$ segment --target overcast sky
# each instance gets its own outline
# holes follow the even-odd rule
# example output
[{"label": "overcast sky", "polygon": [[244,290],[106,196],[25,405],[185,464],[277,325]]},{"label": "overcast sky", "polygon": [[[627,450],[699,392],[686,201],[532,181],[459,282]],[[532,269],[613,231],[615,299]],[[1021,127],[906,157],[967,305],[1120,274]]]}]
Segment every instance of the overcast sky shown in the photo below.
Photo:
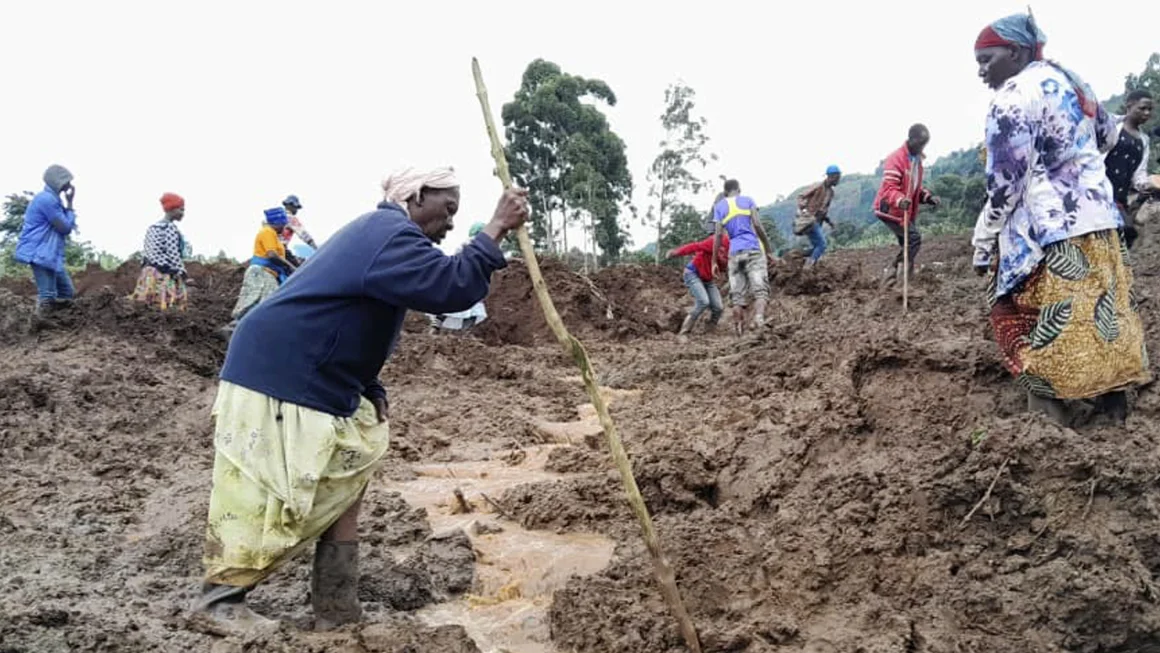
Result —
[{"label": "overcast sky", "polygon": [[[680,78],[694,88],[720,163],[711,173],[732,176],[761,204],[819,177],[832,162],[849,172],[871,172],[916,120],[932,128],[932,158],[981,140],[982,119],[991,92],[977,80],[972,43],[983,24],[1027,6],[1004,0],[780,3],[764,2],[460,2],[226,1],[1,0],[0,70],[5,72],[0,118],[0,193],[40,189],[42,172],[50,163],[62,163],[76,174],[80,237],[121,256],[139,249],[145,227],[160,217],[160,194],[175,191],[188,199],[183,231],[198,253],[247,257],[263,210],[292,192],[302,197],[304,223],[322,238],[377,204],[382,176],[403,164],[453,164],[463,179],[460,217],[444,248],[455,249],[473,221],[489,218],[499,191],[471,78],[470,58],[479,56],[496,113],[515,92],[527,62],[542,56],[571,73],[606,80],[619,98],[607,114],[626,145],[642,216],[647,205],[645,172],[656,152],[665,86]],[[1103,98],[1120,91],[1126,73],[1140,71],[1157,41],[1160,5],[1146,1],[1104,0],[1097,5],[1039,0],[1033,10],[1049,38],[1046,53],[1078,71]],[[631,226],[637,248],[652,240],[648,227]]]}]

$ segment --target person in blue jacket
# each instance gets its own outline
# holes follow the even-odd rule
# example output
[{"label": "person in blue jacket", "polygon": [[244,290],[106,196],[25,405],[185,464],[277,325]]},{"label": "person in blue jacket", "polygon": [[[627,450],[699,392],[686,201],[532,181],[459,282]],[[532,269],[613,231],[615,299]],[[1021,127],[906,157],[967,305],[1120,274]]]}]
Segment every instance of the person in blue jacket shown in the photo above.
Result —
[{"label": "person in blue jacket", "polygon": [[76,217],[73,207],[75,191],[72,173],[61,165],[51,165],[44,174],[45,188],[32,199],[25,212],[23,226],[14,254],[16,261],[30,265],[38,290],[38,314],[43,316],[60,308],[71,306],[74,295],[74,287],[65,266],[65,247],[68,235],[75,229]]},{"label": "person in blue jacket", "polygon": [[492,273],[507,266],[499,243],[528,218],[525,190],[505,190],[488,225],[455,255],[447,256],[435,246],[452,228],[459,205],[459,184],[452,169],[419,170],[408,168],[389,177],[383,182],[384,202],[342,228],[273,294],[242,318],[227,349],[213,412],[215,458],[204,553],[205,585],[191,617],[198,629],[229,635],[271,625],[244,605],[247,592],[316,540],[310,594],[317,629],[327,629],[362,618],[358,595],[358,513],[362,494],[388,448],[388,395],[378,376],[396,344],[408,309],[436,315],[466,310],[487,296]]}]

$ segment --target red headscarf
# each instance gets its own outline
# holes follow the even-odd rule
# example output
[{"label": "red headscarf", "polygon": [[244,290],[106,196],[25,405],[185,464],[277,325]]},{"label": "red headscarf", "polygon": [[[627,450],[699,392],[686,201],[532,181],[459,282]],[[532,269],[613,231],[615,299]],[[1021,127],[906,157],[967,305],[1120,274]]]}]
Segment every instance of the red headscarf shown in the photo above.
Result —
[{"label": "red headscarf", "polygon": [[164,211],[169,212],[185,206],[185,202],[182,197],[174,193],[170,193],[166,192],[161,198],[160,201]]}]

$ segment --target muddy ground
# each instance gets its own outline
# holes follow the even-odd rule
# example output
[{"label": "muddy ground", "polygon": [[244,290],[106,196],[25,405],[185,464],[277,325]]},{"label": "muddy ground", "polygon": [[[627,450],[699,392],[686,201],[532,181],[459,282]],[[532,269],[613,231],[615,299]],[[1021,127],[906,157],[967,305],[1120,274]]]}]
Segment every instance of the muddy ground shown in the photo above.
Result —
[{"label": "muddy ground", "polygon": [[[589,348],[604,386],[640,392],[616,401],[613,412],[706,651],[845,653],[1047,651],[1118,653],[1160,650],[1160,397],[1151,385],[1140,390],[1126,428],[1091,422],[1069,430],[1023,414],[1023,398],[1000,366],[985,324],[981,281],[969,273],[969,250],[961,239],[929,242],[907,316],[901,316],[898,293],[880,290],[875,280],[890,251],[839,251],[814,270],[774,269],[773,326],[741,341],[723,332],[678,343],[674,333],[687,303],[677,271],[647,267],[615,268],[584,278],[548,264],[548,281],[565,320]],[[391,488],[416,477],[415,466],[488,460],[510,466],[552,439],[543,423],[571,421],[586,398],[533,303],[528,277],[517,263],[497,276],[487,307],[492,318],[472,337],[427,337],[417,317],[383,374],[392,394],[392,452],[363,504],[363,597],[368,623],[326,635],[309,633],[308,560],[298,561],[252,595],[255,609],[283,620],[279,630],[241,640],[216,638],[187,628],[183,611],[199,590],[201,545],[212,458],[209,411],[224,344],[214,333],[232,307],[241,269],[195,267],[191,311],[165,316],[126,304],[135,269],[79,275],[79,309],[56,330],[29,332],[31,282],[5,280],[0,292],[0,653],[129,651],[424,651],[444,653],[479,650],[462,627],[427,625],[414,611],[479,589],[471,540],[458,531],[433,532],[426,508],[409,505]],[[515,525],[561,533],[600,533],[617,542],[611,565],[556,589],[546,616],[556,651],[656,653],[686,650],[652,580],[645,552],[600,439],[588,436],[551,450],[545,469],[563,475],[518,485],[491,499]],[[1152,350],[1158,352],[1160,246],[1145,238],[1135,253],[1138,290]]]}]

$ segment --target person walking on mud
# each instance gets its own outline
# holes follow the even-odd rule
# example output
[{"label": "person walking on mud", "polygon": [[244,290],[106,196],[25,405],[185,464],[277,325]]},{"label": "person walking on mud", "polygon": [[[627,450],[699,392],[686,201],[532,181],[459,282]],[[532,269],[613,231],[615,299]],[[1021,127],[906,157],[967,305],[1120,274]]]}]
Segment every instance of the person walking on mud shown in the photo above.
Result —
[{"label": "person walking on mud", "polygon": [[1067,425],[1073,417],[1068,400],[1093,400],[1096,410],[1122,422],[1128,412],[1125,389],[1151,380],[1142,323],[1135,307],[1132,272],[1125,260],[1126,249],[1119,232],[1122,223],[1101,152],[1115,144],[1115,124],[1091,89],[1074,73],[1042,57],[1046,38],[1030,15],[1014,14],[983,28],[974,46],[981,81],[997,92],[986,115],[986,208],[980,216],[973,236],[974,262],[978,274],[992,273],[987,297],[992,306],[990,320],[1005,366],[1028,393],[1028,407]]},{"label": "person walking on mud", "polygon": [[810,243],[811,251],[806,263],[806,268],[816,264],[826,250],[826,241],[822,226],[827,223],[833,228],[833,223],[827,215],[834,196],[836,186],[840,183],[841,173],[838,165],[830,165],[826,170],[826,178],[805,191],[799,196],[797,204],[797,217],[794,224],[794,233],[799,236],[806,235]]},{"label": "person walking on mud", "polygon": [[909,129],[907,141],[887,157],[883,164],[883,177],[874,202],[875,215],[895,236],[900,248],[892,266],[885,269],[883,281],[886,285],[894,285],[904,262],[903,249],[908,238],[908,274],[913,277],[916,258],[921,248],[922,238],[916,220],[921,203],[937,207],[941,201],[923,186],[923,167],[924,151],[930,140],[929,130],[923,124],[915,124]]},{"label": "person walking on mud", "polygon": [[[316,540],[310,594],[317,629],[327,629],[362,618],[358,594],[358,516],[361,496],[388,448],[388,398],[378,374],[397,343],[408,310],[437,314],[465,310],[488,295],[491,274],[507,265],[498,243],[528,219],[526,191],[505,190],[488,225],[455,256],[447,256],[435,247],[452,228],[459,205],[459,183],[451,167],[421,170],[408,167],[383,181],[384,202],[338,231],[276,294],[253,309],[239,325],[226,353],[213,413],[215,458],[204,557],[206,576],[202,597],[194,606],[191,625],[214,633],[233,634],[272,623],[248,610],[244,601],[247,592]],[[284,346],[275,356],[270,353],[272,338]]]},{"label": "person walking on mud", "polygon": [[189,303],[184,262],[185,241],[176,224],[182,220],[185,214],[185,200],[175,193],[165,193],[160,200],[165,216],[147,229],[141,256],[142,268],[134,291],[130,298],[135,301],[156,306],[163,311],[173,309],[184,311]]},{"label": "person walking on mud", "polygon": [[758,215],[758,206],[750,197],[741,195],[740,183],[736,180],[727,180],[724,185],[724,197],[714,207],[715,234],[711,257],[712,277],[716,277],[723,235],[729,235],[728,256],[728,271],[734,328],[739,336],[744,332],[746,307],[752,294],[754,308],[753,327],[758,328],[765,326],[765,311],[769,295],[768,267],[772,257],[772,250]]},{"label": "person walking on mud", "polygon": [[[715,235],[711,235],[704,239],[675,248],[666,253],[666,258],[693,256],[683,271],[683,279],[695,303],[682,323],[678,336],[684,339],[688,335],[706,309],[710,309],[710,317],[706,328],[706,332],[715,330],[724,310],[721,294],[715,282],[713,258]],[[728,265],[727,251],[729,247],[729,235],[722,235],[721,249],[716,250],[718,268]]]},{"label": "person walking on mud", "polygon": [[30,266],[38,292],[36,315],[42,320],[58,310],[71,307],[75,293],[72,281],[65,266],[65,250],[68,237],[76,227],[76,216],[73,206],[75,191],[72,173],[61,165],[52,165],[44,173],[45,188],[30,201],[25,211],[22,228],[14,253],[15,260]]}]

